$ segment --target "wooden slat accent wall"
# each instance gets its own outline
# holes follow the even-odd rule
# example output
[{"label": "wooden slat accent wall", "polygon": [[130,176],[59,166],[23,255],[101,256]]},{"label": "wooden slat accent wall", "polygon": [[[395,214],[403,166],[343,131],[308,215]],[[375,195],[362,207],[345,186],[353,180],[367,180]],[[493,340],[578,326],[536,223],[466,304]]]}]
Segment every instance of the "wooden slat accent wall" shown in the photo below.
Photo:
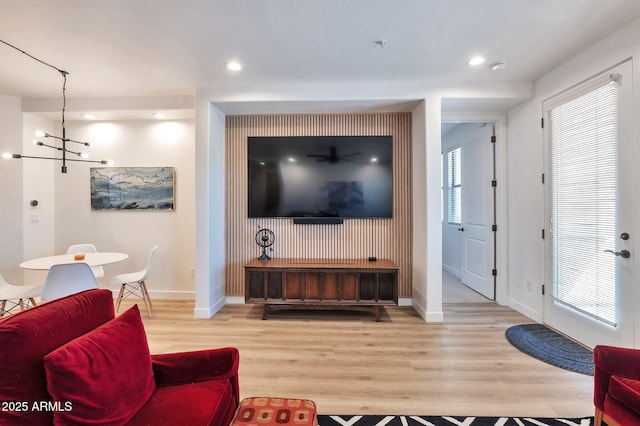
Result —
[{"label": "wooden slat accent wall", "polygon": [[[260,249],[254,241],[255,234],[260,227],[270,228],[275,234],[276,240],[270,256],[284,258],[366,258],[372,255],[394,261],[399,267],[398,285],[399,297],[411,297],[412,248],[411,113],[378,113],[374,114],[310,114],[226,116],[226,198],[225,213],[227,226],[225,239],[227,260],[226,281],[226,295],[244,295],[244,275],[243,264],[260,255]],[[393,139],[393,173],[394,203],[392,219],[346,219],[343,225],[294,225],[291,218],[247,219],[247,136],[306,136],[310,135],[325,136],[369,135],[391,135]]]}]

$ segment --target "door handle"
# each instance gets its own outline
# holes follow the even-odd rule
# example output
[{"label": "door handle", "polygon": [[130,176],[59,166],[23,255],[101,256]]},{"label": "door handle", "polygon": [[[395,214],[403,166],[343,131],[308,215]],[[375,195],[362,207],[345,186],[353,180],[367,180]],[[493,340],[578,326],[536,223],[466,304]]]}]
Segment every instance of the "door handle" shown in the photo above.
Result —
[{"label": "door handle", "polygon": [[619,252],[618,252],[611,250],[604,250],[604,252],[611,253],[615,255],[615,256],[619,256],[626,259],[627,257],[628,259],[631,255],[629,251],[627,250],[622,250]]},{"label": "door handle", "polygon": [[459,228],[456,230],[463,232],[464,232],[464,228],[462,227],[460,228]]}]

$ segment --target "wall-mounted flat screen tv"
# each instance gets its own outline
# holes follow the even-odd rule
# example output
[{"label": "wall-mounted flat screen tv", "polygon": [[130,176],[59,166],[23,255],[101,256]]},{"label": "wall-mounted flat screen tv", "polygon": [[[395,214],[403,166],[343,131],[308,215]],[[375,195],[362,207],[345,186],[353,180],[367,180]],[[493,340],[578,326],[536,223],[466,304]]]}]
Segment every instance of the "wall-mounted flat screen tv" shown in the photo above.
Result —
[{"label": "wall-mounted flat screen tv", "polygon": [[288,136],[284,137],[248,137],[248,217],[253,218],[280,217],[331,217],[354,218],[391,218],[393,213],[393,187],[392,136]]}]

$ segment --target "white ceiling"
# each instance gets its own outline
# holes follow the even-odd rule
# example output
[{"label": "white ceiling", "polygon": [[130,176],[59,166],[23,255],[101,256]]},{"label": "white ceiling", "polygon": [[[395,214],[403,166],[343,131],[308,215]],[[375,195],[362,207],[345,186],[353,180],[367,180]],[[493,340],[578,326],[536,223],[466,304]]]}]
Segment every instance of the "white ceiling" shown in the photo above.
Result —
[{"label": "white ceiling", "polygon": [[[640,16],[640,0],[180,0],[0,0],[0,38],[69,73],[66,93],[69,98],[80,98],[194,95],[196,87],[224,88],[229,91],[246,87],[277,87],[282,84],[303,85],[345,83],[397,84],[401,82],[426,83],[444,87],[448,85],[535,80],[611,32]],[[61,96],[62,77],[55,71],[0,43],[0,94],[29,98],[55,98]],[[358,108],[385,108],[411,105],[406,100],[396,102],[382,101],[359,104]],[[449,103],[450,110],[487,108],[480,100],[467,102],[458,100]],[[464,61],[475,53],[487,57],[487,65],[472,69]],[[241,61],[245,68],[236,74],[226,71],[224,64],[233,59]],[[514,105],[506,100],[488,100],[491,109],[504,110]],[[279,109],[281,105],[264,102],[252,105],[269,113]],[[508,64],[503,71],[490,71],[488,64],[503,60]],[[229,111],[243,112],[243,103],[229,103]],[[330,101],[312,108],[334,108]],[[383,49],[377,46],[375,40],[386,40]]]}]

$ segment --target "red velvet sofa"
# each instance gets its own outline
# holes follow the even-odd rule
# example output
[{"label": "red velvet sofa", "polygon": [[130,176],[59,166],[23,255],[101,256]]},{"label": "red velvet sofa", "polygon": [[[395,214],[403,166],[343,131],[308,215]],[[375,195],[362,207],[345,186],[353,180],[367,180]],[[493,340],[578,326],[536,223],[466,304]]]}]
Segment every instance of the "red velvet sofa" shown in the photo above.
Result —
[{"label": "red velvet sofa", "polygon": [[609,426],[617,426],[640,425],[640,350],[600,345],[595,347],[593,352],[594,370],[594,384],[595,426],[601,425],[603,421]]},{"label": "red velvet sofa", "polygon": [[107,290],[90,290],[44,304],[0,320],[0,424],[14,425],[79,424],[108,425],[229,425],[239,403],[238,369],[239,355],[236,348],[226,348],[151,356],[137,305],[115,318],[112,293]]}]

